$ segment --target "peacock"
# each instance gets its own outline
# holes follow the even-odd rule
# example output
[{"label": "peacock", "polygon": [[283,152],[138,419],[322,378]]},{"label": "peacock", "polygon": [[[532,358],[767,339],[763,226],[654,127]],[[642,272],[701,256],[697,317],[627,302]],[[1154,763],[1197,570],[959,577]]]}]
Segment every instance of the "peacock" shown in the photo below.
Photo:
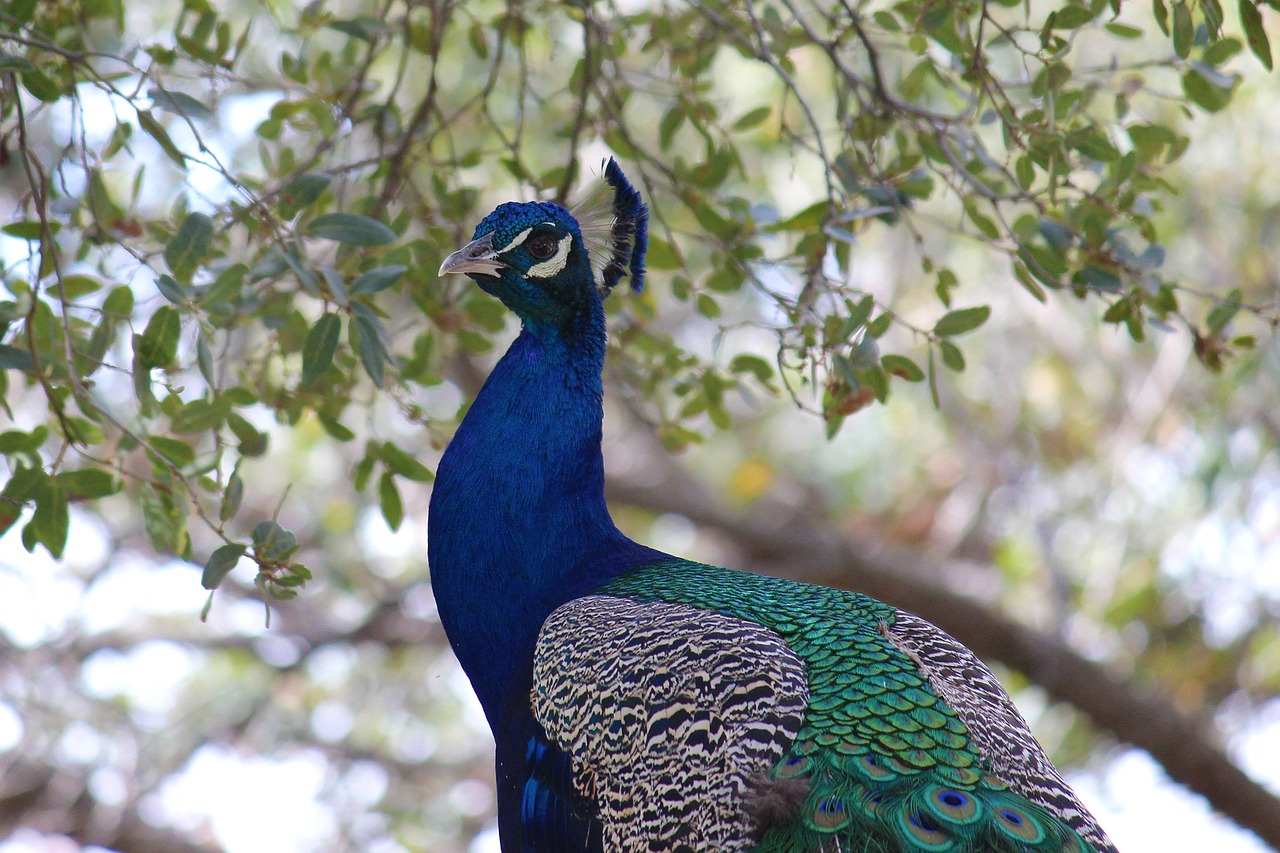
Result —
[{"label": "peacock", "polygon": [[445,258],[439,274],[463,273],[520,317],[522,329],[483,385],[439,463],[429,507],[428,548],[431,581],[445,632],[481,703],[496,742],[499,835],[504,853],[599,851],[753,851],[759,853],[933,851],[1115,851],[1113,845],[1049,760],[993,674],[963,644],[922,619],[865,595],[701,564],[645,547],[618,531],[606,506],[601,441],[606,327],[603,300],[625,276],[636,293],[643,285],[649,210],[614,159],[606,161],[597,202],[568,209],[552,202],[502,203],[479,223],[470,242]]}]

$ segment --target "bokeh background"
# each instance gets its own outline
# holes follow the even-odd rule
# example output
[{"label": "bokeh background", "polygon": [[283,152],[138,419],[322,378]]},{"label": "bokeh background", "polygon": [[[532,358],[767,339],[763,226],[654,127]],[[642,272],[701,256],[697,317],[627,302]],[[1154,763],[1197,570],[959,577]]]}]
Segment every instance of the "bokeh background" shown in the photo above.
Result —
[{"label": "bokeh background", "polygon": [[[516,329],[498,304],[462,280],[438,281],[434,270],[494,204],[511,199],[579,197],[597,181],[601,158],[616,154],[655,211],[649,290],[612,296],[605,447],[615,517],[634,538],[683,556],[868,590],[930,617],[973,645],[1003,678],[1039,737],[1123,850],[1266,850],[1280,831],[1280,351],[1275,334],[1280,276],[1280,84],[1262,60],[1280,17],[1268,4],[1112,8],[1104,4],[751,3],[207,2],[38,4],[14,0],[0,9],[0,312],[2,339],[0,606],[0,851],[495,851],[490,738],[434,613],[423,539],[432,468],[466,404]],[[1216,755],[1214,766],[1169,767],[1177,753]]]}]

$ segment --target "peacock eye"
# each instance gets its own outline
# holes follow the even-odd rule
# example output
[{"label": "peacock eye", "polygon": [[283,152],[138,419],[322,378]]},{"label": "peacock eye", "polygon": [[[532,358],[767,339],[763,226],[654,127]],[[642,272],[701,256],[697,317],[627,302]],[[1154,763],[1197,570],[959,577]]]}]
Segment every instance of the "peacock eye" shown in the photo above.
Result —
[{"label": "peacock eye", "polygon": [[536,260],[545,260],[551,258],[555,253],[557,249],[557,244],[550,236],[540,235],[533,238],[526,244],[529,252]]}]

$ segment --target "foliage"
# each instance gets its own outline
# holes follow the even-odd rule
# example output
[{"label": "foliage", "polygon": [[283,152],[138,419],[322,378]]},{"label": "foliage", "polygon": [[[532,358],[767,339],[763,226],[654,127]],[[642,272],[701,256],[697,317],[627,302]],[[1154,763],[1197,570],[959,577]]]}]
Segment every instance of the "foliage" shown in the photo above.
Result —
[{"label": "foliage", "polygon": [[[1126,57],[1151,23],[1120,21],[1120,8],[1099,1],[1031,12],[1019,5],[902,3],[883,8],[675,5],[607,15],[590,8],[395,7],[384,18],[311,7],[268,24],[186,0],[167,37],[122,44],[124,5],[10,3],[3,66],[20,97],[6,100],[3,122],[29,190],[4,232],[27,242],[29,253],[6,264],[4,381],[40,385],[49,411],[41,424],[6,435],[15,477],[6,488],[6,527],[33,504],[23,543],[62,553],[69,501],[99,498],[134,480],[154,548],[197,560],[186,527],[193,513],[224,540],[205,573],[212,588],[240,553],[255,559],[263,591],[289,598],[309,575],[274,539],[238,533],[239,461],[265,452],[264,414],[288,425],[313,416],[337,442],[358,438],[343,421],[355,394],[438,383],[447,352],[486,350],[501,320],[483,295],[433,280],[436,263],[488,203],[467,181],[480,165],[498,161],[523,188],[563,197],[579,178],[581,146],[598,138],[645,173],[657,224],[650,264],[705,317],[718,318],[722,300],[749,286],[775,304],[779,375],[788,386],[823,383],[822,410],[834,435],[846,415],[888,394],[893,380],[927,381],[937,400],[937,365],[965,369],[957,337],[984,323],[989,306],[952,307],[962,276],[937,260],[925,236],[936,225],[1008,255],[1016,280],[1040,301],[1052,290],[1105,302],[1103,317],[1142,341],[1147,324],[1185,323],[1211,369],[1254,337],[1231,332],[1242,291],[1211,296],[1207,317],[1194,319],[1181,286],[1160,273],[1166,249],[1153,215],[1171,198],[1160,171],[1188,146],[1161,101],[1214,113],[1228,105],[1240,77],[1225,67],[1244,45],[1226,30],[1218,2],[1156,4],[1156,26],[1170,41],[1139,62]],[[726,371],[656,338],[635,346],[650,394],[671,374],[683,403],[662,432],[676,446],[694,437],[684,422],[704,410],[726,427],[723,391],[741,382],[769,383],[776,372],[760,359],[735,359]],[[944,313],[931,325],[910,323],[856,281],[855,236],[878,221],[909,230]],[[386,519],[396,528],[402,512],[395,480],[431,476],[392,444],[371,440],[355,476],[361,488],[377,469]],[[796,172],[821,171],[817,184],[795,179],[784,203],[762,200],[758,175],[780,153]],[[1272,57],[1259,9],[1245,0],[1241,22],[1249,47],[1269,69]],[[914,333],[909,351],[881,353],[879,341],[894,326]],[[252,98],[263,114],[250,141],[239,126]],[[749,93],[732,85],[737,76],[759,81]],[[138,450],[151,470],[124,464]],[[409,312],[428,323],[395,323]],[[1180,98],[1161,90],[1180,79]],[[134,399],[117,393],[128,376]]]},{"label": "foliage", "polygon": [[[8,478],[0,494],[0,530],[60,558],[84,508],[117,503],[138,519],[150,548],[204,566],[203,585],[213,591],[247,558],[266,600],[290,599],[312,578],[289,516],[288,477],[276,470],[283,441],[339,445],[347,483],[372,497],[392,531],[412,512],[414,490],[433,476],[406,429],[417,428],[442,447],[459,410],[439,403],[465,357],[489,358],[509,331],[502,307],[465,281],[439,281],[434,271],[495,202],[519,197],[569,200],[607,150],[618,155],[653,207],[652,295],[613,301],[611,375],[669,449],[681,448],[735,425],[737,397],[786,396],[837,435],[849,415],[894,393],[926,393],[938,405],[1010,302],[1025,295],[1049,305],[1064,324],[1111,324],[1139,343],[1154,329],[1191,337],[1196,358],[1212,372],[1233,364],[1278,322],[1264,272],[1236,280],[1180,278],[1178,207],[1194,204],[1171,176],[1193,149],[1197,116],[1225,116],[1259,69],[1270,70],[1278,0],[1167,2],[1137,9],[1114,2],[661,2],[649,4],[451,3],[216,4],[195,0],[147,11],[113,0],[54,3],[12,0],[0,6],[0,169],[10,205],[0,239],[0,396],[14,425],[0,434]],[[895,239],[894,266],[863,268],[864,247]],[[975,280],[993,270],[996,290]]]}]

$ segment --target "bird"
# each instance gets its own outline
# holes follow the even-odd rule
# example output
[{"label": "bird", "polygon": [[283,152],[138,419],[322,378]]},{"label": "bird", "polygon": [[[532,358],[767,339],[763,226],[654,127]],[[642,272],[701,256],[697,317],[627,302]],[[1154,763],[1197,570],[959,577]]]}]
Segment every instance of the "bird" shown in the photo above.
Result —
[{"label": "bird", "polygon": [[591,199],[570,209],[549,201],[504,202],[480,221],[471,240],[445,258],[438,274],[464,274],[518,316],[521,330],[488,376],[440,459],[429,504],[427,547],[431,584],[444,631],[483,708],[494,737],[499,839],[503,853],[750,851],[757,853],[899,853],[933,851],[1116,853],[1112,842],[1053,765],[993,673],[957,639],[910,613],[862,594],[698,563],[639,544],[618,530],[606,505],[602,448],[605,299],[625,277],[636,294],[644,285],[649,207],[612,157]]}]

